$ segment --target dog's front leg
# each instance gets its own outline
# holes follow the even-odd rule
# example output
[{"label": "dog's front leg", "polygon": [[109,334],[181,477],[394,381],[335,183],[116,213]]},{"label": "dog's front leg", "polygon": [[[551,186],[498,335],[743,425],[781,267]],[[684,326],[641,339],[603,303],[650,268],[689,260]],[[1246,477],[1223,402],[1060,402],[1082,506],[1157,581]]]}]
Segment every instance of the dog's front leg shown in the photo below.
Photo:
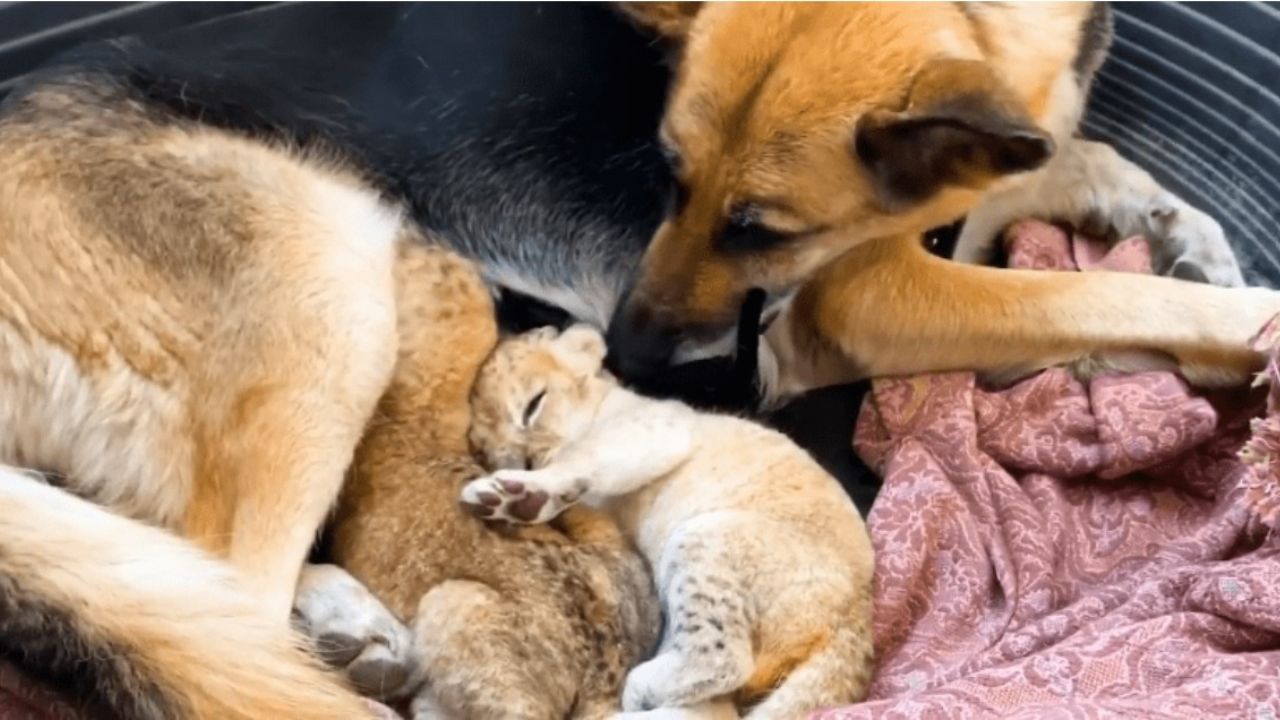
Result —
[{"label": "dog's front leg", "polygon": [[1076,138],[1066,143],[1043,169],[1013,180],[1007,186],[988,193],[981,204],[968,215],[956,246],[954,260],[983,265],[992,259],[1000,233],[1013,222],[1028,218],[1067,222],[1080,229],[1124,238],[1142,234],[1151,243],[1156,273],[1225,286],[1240,286],[1245,283],[1238,262],[1218,222],[1159,185],[1148,173],[1105,144]]},{"label": "dog's front leg", "polygon": [[1103,272],[1070,273],[996,269],[956,263],[930,256],[913,238],[872,241],[849,252],[806,285],[764,337],[769,357],[762,378],[768,400],[775,401],[811,388],[872,377],[970,369],[990,375],[1012,377],[1056,364],[1087,360],[1124,360],[1125,367],[1175,367],[1196,385],[1238,384],[1260,366],[1261,358],[1246,346],[1254,333],[1280,310],[1280,292],[1259,288],[1224,288],[1161,277]]}]

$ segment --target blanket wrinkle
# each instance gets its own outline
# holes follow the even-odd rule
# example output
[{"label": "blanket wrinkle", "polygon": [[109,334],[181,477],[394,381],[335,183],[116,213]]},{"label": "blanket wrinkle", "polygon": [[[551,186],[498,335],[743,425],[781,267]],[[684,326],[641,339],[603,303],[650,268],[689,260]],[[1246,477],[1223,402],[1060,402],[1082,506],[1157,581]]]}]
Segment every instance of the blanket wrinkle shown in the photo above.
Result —
[{"label": "blanket wrinkle", "polygon": [[[1265,376],[1270,391],[1198,392],[1169,371],[1102,375],[1082,383],[1062,368],[1049,369],[1006,388],[984,388],[970,372],[929,375],[874,381],[855,430],[854,448],[885,480],[868,522],[877,554],[875,627],[878,668],[868,702],[816,713],[814,720],[881,718],[1280,718],[1280,561],[1280,364],[1273,360]],[[1008,255],[1012,267],[1070,271],[1151,272],[1150,249],[1141,237],[1106,246],[1047,223],[1027,221],[1010,228]],[[1280,321],[1274,321],[1255,339],[1255,348],[1273,353],[1280,344]]]}]

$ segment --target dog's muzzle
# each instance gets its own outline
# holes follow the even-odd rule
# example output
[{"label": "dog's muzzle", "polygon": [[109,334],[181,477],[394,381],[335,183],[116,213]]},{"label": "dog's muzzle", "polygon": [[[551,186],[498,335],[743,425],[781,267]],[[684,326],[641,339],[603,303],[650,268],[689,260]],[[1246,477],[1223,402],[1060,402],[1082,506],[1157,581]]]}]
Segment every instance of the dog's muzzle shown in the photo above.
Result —
[{"label": "dog's muzzle", "polygon": [[645,303],[638,302],[629,290],[623,297],[610,323],[606,336],[608,351],[605,367],[622,379],[630,381],[648,379],[668,368],[682,335],[682,328],[664,319]]},{"label": "dog's muzzle", "polygon": [[655,343],[653,354],[639,360],[626,354],[630,348],[624,344],[615,344],[614,328],[620,327],[617,315],[610,329],[610,368],[636,390],[653,397],[675,397],[700,408],[737,412],[755,412],[761,401],[758,350],[761,340],[761,316],[765,300],[764,291],[752,290],[746,296],[741,306],[732,349],[726,354],[703,358],[673,366],[668,365],[680,339],[678,334],[668,345],[664,342]]}]

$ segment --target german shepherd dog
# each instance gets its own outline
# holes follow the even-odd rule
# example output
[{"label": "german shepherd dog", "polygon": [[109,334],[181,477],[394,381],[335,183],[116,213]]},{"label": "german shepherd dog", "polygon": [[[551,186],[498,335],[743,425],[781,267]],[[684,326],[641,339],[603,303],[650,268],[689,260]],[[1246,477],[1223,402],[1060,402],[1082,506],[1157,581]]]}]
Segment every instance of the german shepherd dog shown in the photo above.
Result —
[{"label": "german shepherd dog", "polygon": [[[434,353],[406,342],[404,309],[441,290],[412,279],[428,236],[475,260],[497,292],[525,294],[608,331],[612,367],[641,384],[730,335],[747,298],[767,292],[775,319],[759,340],[758,403],[769,404],[812,387],[889,374],[969,368],[1004,377],[1055,364],[1176,367],[1197,384],[1239,383],[1259,365],[1246,340],[1280,305],[1280,293],[1241,285],[1239,269],[1218,227],[1107,149],[1074,136],[1091,81],[1110,39],[1106,7],[1077,4],[625,4],[622,14],[659,38],[649,43],[598,6],[461,8],[445,23],[435,7],[344,10],[392,40],[389,66],[380,41],[333,59],[256,54],[187,38],[102,46],[61,60],[4,101],[0,122],[0,462],[47,471],[70,492],[50,488],[23,471],[6,471],[0,484],[0,588],[5,652],[83,682],[92,698],[125,717],[357,717],[367,709],[295,647],[287,621],[301,567],[385,390],[395,382],[397,358]],[[968,215],[956,255],[971,262],[987,258],[1003,222],[1030,213],[1079,222],[1101,215],[1120,233],[1143,232],[1153,240],[1164,277],[1002,271],[935,258],[920,248],[920,233]],[[468,75],[451,53],[481,35],[490,58]],[[348,26],[288,30],[288,34],[340,47]],[[652,189],[670,178],[673,191],[665,209]],[[675,67],[664,103],[662,58]],[[415,28],[431,42],[404,44]]]}]

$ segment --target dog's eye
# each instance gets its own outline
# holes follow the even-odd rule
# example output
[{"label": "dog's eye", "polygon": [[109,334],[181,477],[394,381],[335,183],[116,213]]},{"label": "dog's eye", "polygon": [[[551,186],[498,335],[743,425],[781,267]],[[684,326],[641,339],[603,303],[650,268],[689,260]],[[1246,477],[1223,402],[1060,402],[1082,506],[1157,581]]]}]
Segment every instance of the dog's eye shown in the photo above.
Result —
[{"label": "dog's eye", "polygon": [[687,204],[689,199],[689,191],[687,185],[677,179],[673,179],[669,188],[664,210],[664,216],[669,217],[681,213]]},{"label": "dog's eye", "polygon": [[544,399],[546,394],[546,390],[542,390],[535,395],[526,406],[523,415],[523,423],[525,427],[529,426],[541,408]]},{"label": "dog's eye", "polygon": [[773,248],[792,238],[792,234],[770,228],[760,223],[755,217],[750,216],[730,217],[721,233],[719,243],[726,252],[748,252]]},{"label": "dog's eye", "polygon": [[681,168],[682,160],[679,151],[666,142],[662,142],[659,146],[663,158],[666,163],[673,174],[678,173]]}]

